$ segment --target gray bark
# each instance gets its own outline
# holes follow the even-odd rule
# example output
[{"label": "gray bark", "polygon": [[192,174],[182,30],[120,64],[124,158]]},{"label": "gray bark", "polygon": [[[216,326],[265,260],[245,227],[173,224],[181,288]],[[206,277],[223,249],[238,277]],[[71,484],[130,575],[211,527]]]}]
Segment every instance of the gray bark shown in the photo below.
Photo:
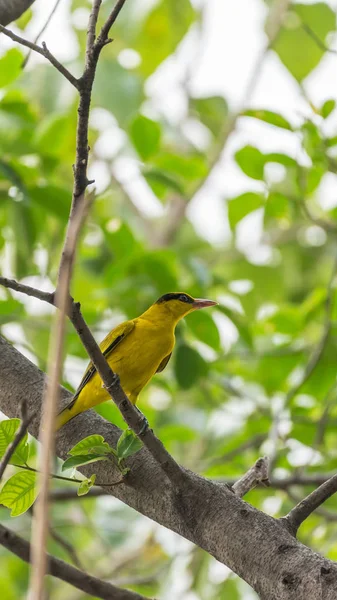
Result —
[{"label": "gray bark", "polygon": [[[335,600],[337,596],[337,564],[322,557],[296,540],[288,530],[285,521],[275,519],[257,510],[236,496],[226,485],[203,478],[189,471],[186,485],[179,492],[175,490],[147,450],[143,449],[127,462],[131,472],[125,484],[103,489],[137,511],[179,534],[202,548],[231,569],[254,588],[262,600]],[[44,375],[41,371],[4,340],[0,337],[0,409],[10,418],[18,416],[20,401],[25,396],[29,410],[40,409]],[[110,444],[115,445],[120,433],[118,428],[104,420],[92,411],[88,411],[67,424],[58,435],[57,453],[62,459],[66,456],[67,450],[85,436],[95,433],[101,434]],[[87,475],[96,472],[98,482],[106,483],[116,481],[120,476],[119,471],[111,463],[99,462],[80,469]],[[30,425],[30,431],[35,437],[38,433],[39,419],[38,415]],[[62,387],[61,395],[63,402],[69,401],[70,393]]]},{"label": "gray bark", "polygon": [[32,5],[35,0],[0,0],[0,24],[5,26],[17,19]]}]

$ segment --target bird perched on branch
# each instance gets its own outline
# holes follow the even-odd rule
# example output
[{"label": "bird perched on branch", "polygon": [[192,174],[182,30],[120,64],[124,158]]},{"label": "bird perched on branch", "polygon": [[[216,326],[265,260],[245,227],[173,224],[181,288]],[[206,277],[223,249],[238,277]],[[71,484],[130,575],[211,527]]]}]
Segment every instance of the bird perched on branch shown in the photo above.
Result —
[{"label": "bird perched on branch", "polygon": [[[185,293],[167,293],[161,297],[147,310],[137,318],[122,323],[112,330],[100,344],[100,348],[113,371],[119,375],[121,386],[131,402],[135,405],[140,392],[155,374],[164,370],[171,356],[175,342],[174,334],[177,323],[190,312],[218,304],[214,301],[203,299],[195,299]],[[58,415],[56,428],[60,428],[77,415],[111,398],[103,385],[102,381],[93,364],[90,363],[72,400]]]}]

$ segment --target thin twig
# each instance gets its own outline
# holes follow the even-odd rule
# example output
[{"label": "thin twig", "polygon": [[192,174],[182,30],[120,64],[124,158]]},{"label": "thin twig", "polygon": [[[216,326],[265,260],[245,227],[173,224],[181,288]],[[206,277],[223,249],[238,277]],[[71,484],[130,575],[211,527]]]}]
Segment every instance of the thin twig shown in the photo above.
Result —
[{"label": "thin twig", "polygon": [[84,499],[88,499],[103,496],[108,494],[102,487],[93,487],[87,494],[82,496],[78,496],[76,490],[68,488],[64,489],[57,489],[52,491],[50,495],[50,499],[52,502],[65,501]]},{"label": "thin twig", "polygon": [[269,462],[266,456],[258,459],[252,467],[237,481],[233,484],[232,489],[235,494],[241,498],[251,490],[260,484],[265,484],[263,485],[269,486],[268,470],[269,466]]},{"label": "thin twig", "polygon": [[110,41],[108,37],[110,29],[115,22],[118,16],[126,1],[127,0],[118,0],[115,5],[102,28],[100,33],[95,43],[95,47],[98,48],[102,47]]},{"label": "thin twig", "polygon": [[[68,583],[89,595],[105,600],[147,600],[145,597],[137,593],[119,588],[107,582],[101,580],[49,554],[47,556],[47,572],[57,578]],[[0,544],[8,550],[26,562],[30,563],[31,548],[29,543],[21,537],[0,524]]]},{"label": "thin twig", "polygon": [[76,551],[73,545],[56,531],[53,529],[51,529],[50,534],[51,538],[68,553],[70,558],[75,566],[79,569],[83,570],[83,567]]},{"label": "thin twig", "polygon": [[[49,473],[50,478],[69,482],[81,484],[84,480],[62,476],[53,473]],[[122,478],[114,482],[104,483],[95,483],[96,486],[103,487],[111,487],[125,483],[125,479]],[[41,471],[27,465],[21,465],[13,463],[13,466],[36,473],[40,473]]]},{"label": "thin twig", "polygon": [[47,383],[43,401],[44,410],[42,417],[40,435],[42,450],[40,458],[39,494],[35,503],[32,527],[32,570],[30,588],[31,597],[35,600],[42,600],[44,595],[44,577],[47,568],[46,557],[46,546],[48,533],[50,468],[54,451],[55,425],[55,420],[60,391],[59,384],[62,372],[63,356],[63,348],[69,299],[69,291],[75,257],[76,247],[81,229],[90,201],[83,197],[82,202],[77,205],[77,209],[73,210],[69,221],[65,243],[61,258],[55,299],[55,303],[59,310],[56,314],[50,339],[50,345]]},{"label": "thin twig", "polygon": [[[36,36],[33,42],[36,45],[38,41],[50,23],[52,18],[54,15],[59,5],[61,0],[56,0],[56,1],[44,24]],[[22,64],[22,69],[24,69],[27,64],[31,54],[31,48],[30,50],[27,54]]]},{"label": "thin twig", "polygon": [[337,492],[337,475],[334,475],[300,502],[289,512],[287,516],[283,518],[290,530],[295,536],[300,526],[310,515],[313,512],[330,497]]},{"label": "thin twig", "polygon": [[23,400],[20,407],[21,415],[22,420],[19,427],[16,433],[14,440],[9,444],[3,457],[0,463],[0,482],[4,472],[8,464],[16,449],[25,435],[27,431],[29,425],[35,416],[36,415],[36,411],[29,415],[27,413],[27,409],[25,400]]},{"label": "thin twig", "polygon": [[0,24],[0,33],[4,34],[11,39],[19,44],[29,48],[34,51],[45,57],[76,89],[79,89],[79,82],[55,57],[48,49],[44,41],[41,47],[15,34],[10,30],[6,28]]},{"label": "thin twig", "polygon": [[302,23],[302,27],[304,30],[313,40],[322,51],[330,53],[337,54],[337,50],[331,49],[326,46],[326,45],[313,30],[309,25],[303,22]]},{"label": "thin twig", "polygon": [[[314,474],[297,474],[284,478],[275,478],[271,477],[269,480],[270,488],[282,490],[286,490],[290,487],[295,486],[302,486],[307,487],[321,485],[330,479],[334,474],[324,473],[316,473]],[[224,482],[232,487],[238,480],[237,478],[228,478],[224,479],[218,479],[218,481],[222,483]]]}]

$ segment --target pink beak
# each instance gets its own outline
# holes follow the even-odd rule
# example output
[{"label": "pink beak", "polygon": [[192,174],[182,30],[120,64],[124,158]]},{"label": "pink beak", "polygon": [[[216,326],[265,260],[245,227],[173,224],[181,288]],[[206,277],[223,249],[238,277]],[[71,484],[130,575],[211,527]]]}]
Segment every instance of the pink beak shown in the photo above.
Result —
[{"label": "pink beak", "polygon": [[196,309],[201,309],[207,307],[218,305],[218,303],[217,302],[205,299],[195,299],[193,303],[193,307]]}]

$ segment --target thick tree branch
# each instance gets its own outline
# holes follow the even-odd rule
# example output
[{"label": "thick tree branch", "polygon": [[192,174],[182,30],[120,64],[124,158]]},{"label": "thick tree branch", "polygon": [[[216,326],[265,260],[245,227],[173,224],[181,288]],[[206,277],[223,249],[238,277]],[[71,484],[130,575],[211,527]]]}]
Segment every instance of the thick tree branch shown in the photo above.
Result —
[{"label": "thick tree branch", "polygon": [[79,84],[77,79],[62,65],[48,49],[44,41],[41,47],[15,34],[11,31],[7,29],[2,25],[0,25],[0,33],[2,33],[14,41],[26,47],[27,47],[45,57],[77,90],[79,88]]},{"label": "thick tree branch", "polygon": [[[131,591],[121,589],[107,582],[101,580],[49,554],[47,555],[48,563],[47,569],[48,573],[86,593],[104,600],[146,600],[144,596]],[[30,563],[30,544],[25,540],[5,527],[0,524],[0,544],[26,562]]]},{"label": "thick tree branch", "polygon": [[330,497],[337,492],[337,475],[334,475],[295,506],[284,519],[292,533],[296,535],[299,527],[310,515],[313,512]]},{"label": "thick tree branch", "polygon": [[25,435],[27,431],[29,425],[33,419],[35,415],[35,413],[28,415],[26,407],[26,402],[24,398],[21,403],[20,410],[21,422],[14,439],[8,446],[4,455],[0,463],[0,482],[7,466],[16,449]]}]

